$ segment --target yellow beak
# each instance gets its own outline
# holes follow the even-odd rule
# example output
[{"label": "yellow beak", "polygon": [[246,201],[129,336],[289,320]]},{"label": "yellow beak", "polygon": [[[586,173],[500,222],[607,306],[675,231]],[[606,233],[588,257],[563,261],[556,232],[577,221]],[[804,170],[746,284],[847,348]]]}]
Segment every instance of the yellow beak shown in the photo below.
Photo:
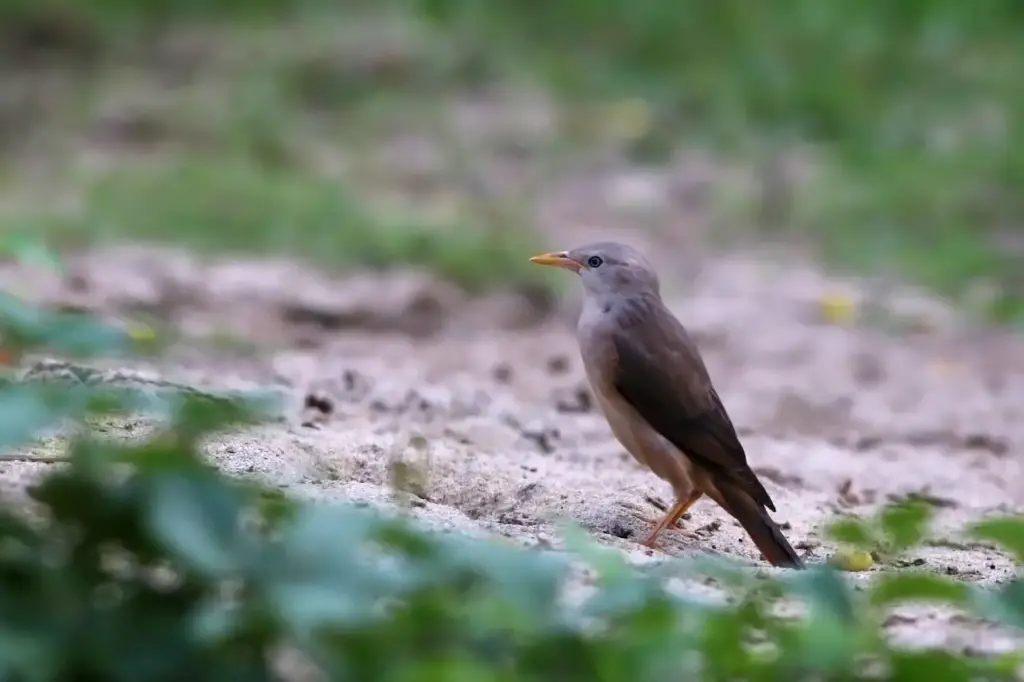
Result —
[{"label": "yellow beak", "polygon": [[530,262],[535,264],[563,268],[577,273],[586,266],[581,263],[568,257],[567,252],[563,251],[559,252],[552,252],[536,255],[530,258]]}]

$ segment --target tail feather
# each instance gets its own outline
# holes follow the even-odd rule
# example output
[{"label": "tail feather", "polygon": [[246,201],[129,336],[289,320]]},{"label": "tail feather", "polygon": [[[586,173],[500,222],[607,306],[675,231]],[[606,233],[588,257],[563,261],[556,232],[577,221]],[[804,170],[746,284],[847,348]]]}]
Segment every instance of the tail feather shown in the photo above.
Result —
[{"label": "tail feather", "polygon": [[769,563],[775,566],[794,568],[804,568],[803,562],[784,536],[780,528],[771,518],[765,508],[737,487],[729,482],[715,481],[716,487],[722,498],[720,503],[730,515],[737,519]]}]

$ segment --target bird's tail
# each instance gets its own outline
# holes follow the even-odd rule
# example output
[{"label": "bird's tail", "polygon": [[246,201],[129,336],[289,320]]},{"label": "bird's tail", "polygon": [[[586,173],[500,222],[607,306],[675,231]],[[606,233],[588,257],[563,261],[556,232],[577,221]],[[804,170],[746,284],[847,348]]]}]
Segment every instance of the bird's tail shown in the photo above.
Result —
[{"label": "bird's tail", "polygon": [[737,519],[769,563],[775,566],[794,568],[804,568],[803,562],[784,536],[780,528],[771,518],[765,508],[736,486],[729,482],[715,481],[716,487],[723,499],[723,506],[733,517]]}]

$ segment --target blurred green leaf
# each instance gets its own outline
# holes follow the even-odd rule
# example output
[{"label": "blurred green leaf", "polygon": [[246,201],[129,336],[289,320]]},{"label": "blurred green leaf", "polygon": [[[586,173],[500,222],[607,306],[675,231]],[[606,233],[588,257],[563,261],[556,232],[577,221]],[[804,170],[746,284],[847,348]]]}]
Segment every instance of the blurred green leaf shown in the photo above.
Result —
[{"label": "blurred green leaf", "polygon": [[222,599],[210,599],[209,601],[198,604],[189,619],[190,630],[200,641],[212,645],[221,644],[240,635],[245,625],[245,620],[248,614],[240,604]]},{"label": "blurred green leaf", "polygon": [[60,654],[60,644],[52,637],[48,637],[41,633],[30,633],[20,632],[15,628],[0,628],[0,669],[19,675],[21,679],[42,681],[54,679],[59,666]]},{"label": "blurred green leaf", "polygon": [[121,353],[130,348],[130,338],[123,332],[92,315],[76,313],[45,313],[32,307],[9,294],[0,294],[0,333],[5,347],[22,350],[30,348],[37,352],[44,351],[79,357],[94,357]]},{"label": "blurred green leaf", "polygon": [[[589,597],[582,606],[581,614],[585,620],[594,619],[616,619],[625,617],[649,615],[653,616],[658,613],[658,609],[653,607],[668,598],[661,583],[649,577],[643,577],[606,584],[603,589]],[[644,610],[649,607],[653,609],[649,614]]]},{"label": "blurred green leaf", "polygon": [[551,553],[524,552],[520,547],[507,547],[483,540],[459,541],[454,542],[448,537],[445,552],[439,552],[438,557],[453,573],[464,572],[486,578],[488,585],[494,596],[508,604],[508,610],[517,609],[529,615],[533,627],[542,628],[551,623],[558,612],[558,601],[561,584],[567,573],[567,566],[563,560]]},{"label": "blurred green leaf", "polygon": [[173,418],[172,430],[178,439],[183,439],[187,442],[193,442],[202,437],[231,428],[263,423],[276,418],[278,405],[264,398],[205,395],[183,393],[167,398]]},{"label": "blurred green leaf", "polygon": [[923,540],[932,516],[932,510],[929,505],[915,501],[889,506],[883,509],[880,515],[880,524],[889,541],[890,549],[900,551],[916,546]]},{"label": "blurred green leaf", "polygon": [[125,353],[131,346],[131,339],[125,332],[91,315],[75,313],[55,314],[44,327],[43,347],[53,352],[72,357],[97,357],[107,355]]},{"label": "blurred green leaf", "polygon": [[621,553],[608,548],[602,547],[590,537],[584,529],[574,523],[565,523],[562,527],[566,550],[581,557],[596,571],[600,580],[607,585],[615,584],[629,578],[632,573],[628,563]]},{"label": "blurred green leaf", "polygon": [[4,407],[0,421],[0,448],[9,448],[25,444],[58,427],[67,425],[69,420],[77,420],[89,415],[98,415],[120,413],[130,410],[134,403],[129,395],[120,394],[78,385],[44,384],[28,382],[23,384],[0,380],[0,407]]},{"label": "blurred green leaf", "polygon": [[258,499],[258,507],[261,518],[266,522],[271,530],[278,530],[283,526],[293,523],[301,508],[281,490],[257,488],[251,491],[252,495]]},{"label": "blurred green leaf", "polygon": [[9,294],[0,292],[0,332],[3,336],[3,344],[8,347],[21,347],[25,345],[30,345],[37,348],[43,343],[47,318],[43,312],[26,304],[16,297]]},{"label": "blurred green leaf", "polygon": [[122,447],[109,447],[103,448],[108,460],[131,465],[140,474],[155,477],[163,474],[208,477],[214,474],[210,466],[201,460],[198,454],[183,446],[172,432],[157,432],[149,441],[142,444]]},{"label": "blurred green leaf", "polygon": [[903,602],[935,602],[960,607],[967,607],[971,603],[972,595],[970,588],[967,584],[937,575],[932,575],[921,572],[901,572],[881,575],[870,584],[869,595],[871,602],[877,605],[890,605]]},{"label": "blurred green leaf", "polygon": [[852,591],[841,574],[827,566],[816,566],[784,577],[783,581],[790,593],[803,598],[809,609],[809,615],[805,624],[798,628],[798,636],[793,643],[793,650],[783,652],[783,656],[811,670],[821,673],[838,673],[851,667],[860,643],[856,638],[857,620]]},{"label": "blurred green leaf", "polygon": [[987,661],[984,661],[984,672],[998,679],[1004,679],[1011,680],[1019,677],[1020,671],[1024,665],[1024,653],[1017,651],[1011,651],[990,657]]},{"label": "blurred green leaf", "polygon": [[280,552],[274,560],[261,559],[262,569],[268,573],[267,596],[276,611],[292,629],[306,635],[324,627],[365,623],[379,616],[378,600],[387,595],[400,595],[413,585],[402,584],[406,575],[402,564],[383,561],[374,563],[369,553],[381,520],[369,511],[334,505],[317,504],[298,507],[281,545]]},{"label": "blurred green leaf", "polygon": [[57,425],[59,421],[67,415],[67,411],[63,410],[48,399],[45,393],[31,387],[18,387],[8,386],[0,390],[0,447],[5,449],[25,444],[45,430]]},{"label": "blurred green leaf", "polygon": [[815,566],[786,577],[784,581],[790,591],[806,599],[811,610],[834,618],[841,623],[852,623],[855,619],[854,607],[850,588],[840,573],[827,566]]},{"label": "blurred green leaf", "polygon": [[844,623],[831,614],[820,612],[810,616],[804,627],[799,629],[799,637],[795,642],[793,649],[784,651],[783,656],[793,659],[793,664],[821,674],[842,674],[854,665],[860,643],[857,639],[855,629],[851,623]]},{"label": "blurred green leaf", "polygon": [[878,542],[867,525],[863,520],[852,518],[842,518],[829,524],[826,533],[831,539],[860,548],[871,548]]},{"label": "blurred green leaf", "polygon": [[235,491],[210,477],[164,474],[156,477],[149,483],[150,507],[148,511],[148,521],[156,535],[186,564],[213,577],[242,577],[256,551],[254,541],[241,529],[241,515],[245,505]]},{"label": "blurred green leaf", "polygon": [[999,622],[1020,630],[1024,630],[1024,583],[1019,579],[1014,579],[1001,586],[989,589],[978,590],[973,594],[974,611],[981,617]]},{"label": "blurred green leaf", "polygon": [[925,682],[941,680],[943,682],[968,682],[973,679],[971,667],[965,660],[947,652],[938,651],[916,652],[897,651],[892,654],[891,668],[888,679],[894,682]]},{"label": "blurred green leaf", "polygon": [[736,646],[737,642],[747,641],[754,623],[747,622],[746,614],[731,610],[724,610],[708,615],[702,624],[701,648],[706,660],[706,669],[713,679],[742,679],[749,676],[756,671],[756,660],[749,647]]},{"label": "blurred green leaf", "polygon": [[997,543],[1012,554],[1018,563],[1024,563],[1024,519],[1017,517],[1002,517],[987,519],[974,525],[970,532],[975,537]]},{"label": "blurred green leaf", "polygon": [[4,235],[0,240],[0,256],[9,256],[25,264],[61,271],[62,266],[56,255],[49,249],[44,241],[37,235],[21,233]]}]

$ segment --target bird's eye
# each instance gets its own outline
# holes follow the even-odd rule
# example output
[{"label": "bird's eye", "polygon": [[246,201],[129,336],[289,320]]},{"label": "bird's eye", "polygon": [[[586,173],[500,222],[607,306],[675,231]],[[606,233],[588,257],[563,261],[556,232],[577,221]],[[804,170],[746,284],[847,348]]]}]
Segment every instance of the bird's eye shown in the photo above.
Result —
[{"label": "bird's eye", "polygon": [[591,256],[587,261],[587,265],[591,268],[596,268],[603,264],[603,259],[598,256]]}]

